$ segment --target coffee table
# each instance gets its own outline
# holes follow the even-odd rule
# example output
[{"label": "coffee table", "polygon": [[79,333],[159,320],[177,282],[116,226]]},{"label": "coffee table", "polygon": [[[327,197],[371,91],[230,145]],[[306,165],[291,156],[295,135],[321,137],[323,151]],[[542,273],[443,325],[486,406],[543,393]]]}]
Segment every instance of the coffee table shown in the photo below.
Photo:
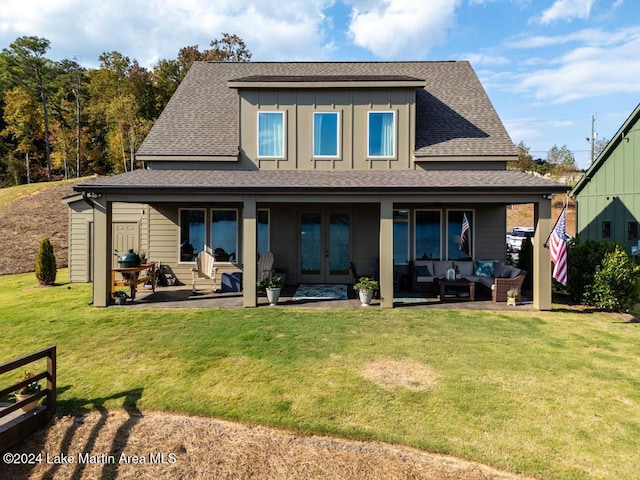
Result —
[{"label": "coffee table", "polygon": [[473,301],[475,300],[475,282],[470,282],[469,280],[462,278],[463,279],[450,280],[442,279],[438,279],[439,289],[439,298],[441,302],[446,301],[446,292],[447,288],[466,289],[468,290],[469,294],[468,300]]}]

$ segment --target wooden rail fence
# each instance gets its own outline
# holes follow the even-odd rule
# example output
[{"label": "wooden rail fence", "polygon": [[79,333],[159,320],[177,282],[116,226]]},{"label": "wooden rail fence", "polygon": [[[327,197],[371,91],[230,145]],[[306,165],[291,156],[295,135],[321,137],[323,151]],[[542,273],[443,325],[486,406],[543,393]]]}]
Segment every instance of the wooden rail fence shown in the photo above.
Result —
[{"label": "wooden rail fence", "polygon": [[[17,382],[5,388],[0,389],[0,399],[5,397],[15,392],[28,384],[41,380],[46,379],[46,387],[26,399],[12,403],[0,403],[0,452],[6,450],[20,441],[51,420],[56,410],[56,346],[50,346],[16,359],[0,364],[0,376],[6,373],[14,371],[46,357],[46,370],[39,372],[34,372],[35,375],[31,378]],[[20,414],[18,410],[34,401],[46,397],[44,404],[29,412]]]}]

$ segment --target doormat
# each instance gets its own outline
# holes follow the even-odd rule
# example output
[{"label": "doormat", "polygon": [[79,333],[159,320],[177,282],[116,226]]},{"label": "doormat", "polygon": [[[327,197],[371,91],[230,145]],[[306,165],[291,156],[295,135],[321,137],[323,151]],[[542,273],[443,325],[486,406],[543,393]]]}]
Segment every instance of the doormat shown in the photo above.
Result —
[{"label": "doormat", "polygon": [[300,284],[291,300],[347,300],[347,286],[338,284]]},{"label": "doormat", "polygon": [[423,294],[417,293],[400,293],[398,297],[394,297],[394,301],[393,299],[395,305],[411,305],[428,304],[429,302],[427,298]]}]

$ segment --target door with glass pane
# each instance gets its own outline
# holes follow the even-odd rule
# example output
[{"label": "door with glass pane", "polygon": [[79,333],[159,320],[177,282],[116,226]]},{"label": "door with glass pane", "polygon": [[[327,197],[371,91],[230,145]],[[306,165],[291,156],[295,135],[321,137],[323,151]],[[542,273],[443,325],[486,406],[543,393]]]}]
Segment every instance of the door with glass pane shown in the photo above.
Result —
[{"label": "door with glass pane", "polygon": [[300,282],[309,283],[342,283],[351,281],[350,266],[352,237],[351,220],[351,213],[344,211],[330,211],[318,209],[301,212],[300,217],[300,229],[299,276]]}]

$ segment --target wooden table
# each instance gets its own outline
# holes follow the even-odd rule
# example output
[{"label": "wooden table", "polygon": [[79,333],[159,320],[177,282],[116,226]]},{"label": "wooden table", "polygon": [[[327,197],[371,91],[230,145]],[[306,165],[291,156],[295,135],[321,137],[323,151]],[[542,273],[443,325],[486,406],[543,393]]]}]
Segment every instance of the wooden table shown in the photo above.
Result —
[{"label": "wooden table", "polygon": [[469,295],[468,299],[471,301],[475,301],[475,282],[471,282],[468,280],[463,278],[461,279],[452,280],[440,279],[438,280],[439,286],[439,298],[441,302],[445,301],[446,293],[446,288],[464,288],[469,290]]},{"label": "wooden table", "polygon": [[[123,267],[113,268],[111,274],[111,290],[112,298],[115,291],[115,287],[126,286],[130,286],[130,295],[132,300],[135,299],[137,289],[137,285],[149,282],[151,283],[153,292],[155,292],[155,281],[156,267],[155,263],[146,263],[136,267]],[[122,275],[122,279],[116,280],[116,274],[119,273]]]}]

